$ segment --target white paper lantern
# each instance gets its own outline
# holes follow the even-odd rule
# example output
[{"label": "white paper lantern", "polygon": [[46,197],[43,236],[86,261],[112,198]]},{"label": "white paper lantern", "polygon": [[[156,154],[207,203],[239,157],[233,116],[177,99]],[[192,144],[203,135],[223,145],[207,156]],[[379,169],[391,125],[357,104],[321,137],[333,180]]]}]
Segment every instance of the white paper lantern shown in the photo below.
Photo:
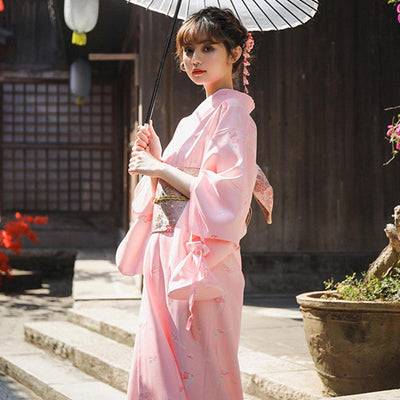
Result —
[{"label": "white paper lantern", "polygon": [[97,22],[99,10],[99,0],[65,0],[64,5],[64,16],[66,24],[73,31],[72,40],[72,44],[82,45],[86,45],[86,33],[91,31],[95,26]]},{"label": "white paper lantern", "polygon": [[86,60],[82,59],[78,59],[71,65],[70,72],[70,89],[72,93],[76,99],[76,104],[81,105],[83,104],[84,99],[89,93],[91,85],[91,70],[90,63]]}]

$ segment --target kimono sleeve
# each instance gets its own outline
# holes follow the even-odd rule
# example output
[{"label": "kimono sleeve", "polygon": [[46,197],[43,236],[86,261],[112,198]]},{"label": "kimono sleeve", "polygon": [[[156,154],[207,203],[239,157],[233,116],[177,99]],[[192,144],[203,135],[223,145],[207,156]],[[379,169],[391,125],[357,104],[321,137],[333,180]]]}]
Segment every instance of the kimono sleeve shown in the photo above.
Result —
[{"label": "kimono sleeve", "polygon": [[[188,207],[188,234],[184,244],[185,254],[179,251],[171,252],[170,264],[171,274],[168,293],[169,297],[182,300],[189,299],[190,318],[186,329],[190,329],[193,313],[193,301],[211,299],[221,295],[222,289],[213,271],[226,257],[236,251],[240,240],[246,233],[246,218],[250,205],[257,172],[256,159],[256,126],[243,107],[228,107],[222,114],[216,128],[206,146],[198,176],[193,178],[190,188],[190,197]],[[184,257],[178,261],[176,257]]]},{"label": "kimono sleeve", "polygon": [[246,232],[245,220],[250,206],[257,173],[256,156],[256,126],[246,110],[241,107],[229,107],[222,116],[215,132],[209,141],[204,154],[201,167],[198,176],[193,179],[190,189],[189,216],[192,235],[199,237],[201,241],[208,239],[215,239],[229,241],[237,245]]},{"label": "kimono sleeve", "polygon": [[153,190],[150,177],[144,176],[137,185],[134,192],[134,199],[132,205],[132,222],[129,230],[118,247],[116,254],[116,264],[121,273],[125,275],[134,275],[143,273],[143,259],[147,243],[151,233],[151,226],[153,211],[153,202],[155,195]]}]

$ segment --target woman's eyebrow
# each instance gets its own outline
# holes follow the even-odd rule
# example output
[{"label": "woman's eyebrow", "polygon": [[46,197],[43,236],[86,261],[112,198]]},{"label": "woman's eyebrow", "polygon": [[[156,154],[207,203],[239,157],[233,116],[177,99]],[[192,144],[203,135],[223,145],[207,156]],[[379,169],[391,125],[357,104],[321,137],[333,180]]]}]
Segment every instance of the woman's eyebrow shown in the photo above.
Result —
[{"label": "woman's eyebrow", "polygon": [[182,47],[185,48],[192,47],[197,44],[199,45],[206,44],[217,44],[219,43],[208,39],[204,39],[206,40],[191,42],[187,43]]}]

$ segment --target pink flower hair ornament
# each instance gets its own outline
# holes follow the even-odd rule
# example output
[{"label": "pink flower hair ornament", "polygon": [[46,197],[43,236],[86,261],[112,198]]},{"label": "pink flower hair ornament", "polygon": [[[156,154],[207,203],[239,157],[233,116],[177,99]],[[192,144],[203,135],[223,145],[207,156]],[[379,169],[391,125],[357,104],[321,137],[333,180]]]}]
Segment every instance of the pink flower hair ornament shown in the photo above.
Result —
[{"label": "pink flower hair ornament", "polygon": [[243,83],[244,89],[246,93],[249,93],[247,86],[249,82],[247,78],[250,74],[247,68],[249,65],[250,67],[250,63],[248,60],[249,56],[250,58],[250,53],[254,46],[254,40],[251,33],[248,33],[248,38],[244,45],[243,54],[244,58],[243,65],[244,63],[243,72]]}]

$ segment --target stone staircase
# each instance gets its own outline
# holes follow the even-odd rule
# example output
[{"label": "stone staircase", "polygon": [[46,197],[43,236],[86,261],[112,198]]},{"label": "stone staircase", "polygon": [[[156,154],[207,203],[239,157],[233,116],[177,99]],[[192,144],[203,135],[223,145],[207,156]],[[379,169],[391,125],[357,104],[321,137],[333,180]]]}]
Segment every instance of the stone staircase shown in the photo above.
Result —
[{"label": "stone staircase", "polygon": [[[44,400],[126,400],[126,391],[133,344],[135,335],[135,318],[127,317],[125,310],[116,308],[73,309],[68,311],[68,321],[43,321],[26,323],[24,327],[25,341],[15,346],[11,344],[0,356],[0,369],[9,376],[23,385]],[[271,397],[256,397],[246,394],[245,400],[272,399]],[[111,316],[110,321],[105,321],[100,318],[106,314]]]},{"label": "stone staircase", "polygon": [[[25,386],[25,395],[3,395],[0,376],[0,400],[126,400],[126,391],[131,358],[137,324],[138,302],[120,301],[87,301],[75,302],[74,307],[69,309],[66,321],[38,321],[26,323],[24,327],[25,341],[7,342],[7,346],[2,345],[0,353],[0,370],[14,380]],[[239,354],[245,400],[322,400],[319,380],[314,372],[295,363],[241,346]],[[338,397],[337,399],[350,400],[400,400],[399,390],[353,396]]]},{"label": "stone staircase", "polygon": [[[123,306],[88,307],[83,301],[84,307],[71,308],[68,312],[68,320],[52,322],[46,321],[30,322],[24,325],[25,342],[9,343],[7,347],[2,349],[0,357],[0,370],[14,380],[24,385],[23,394],[16,396],[4,394],[2,390],[0,372],[0,400],[126,400],[125,393],[127,386],[131,355],[135,336],[137,310]],[[313,400],[322,399],[321,395],[307,393],[307,387],[312,381],[308,373],[290,362],[285,362],[277,358],[241,347],[239,352],[239,356],[245,393],[244,400]],[[336,398],[345,400],[400,400],[399,390]]]},{"label": "stone staircase", "polygon": [[[79,252],[75,262],[73,285],[74,307],[68,310],[67,321],[44,320],[29,322],[24,325],[24,333],[25,341],[21,338],[0,347],[0,371],[32,392],[32,396],[2,396],[0,379],[0,400],[33,400],[37,397],[46,400],[126,400],[126,391],[139,310],[140,282],[120,274],[113,263],[113,251],[88,250]],[[241,347],[239,353],[245,400],[317,400],[321,398],[321,384],[315,372],[298,363],[284,360],[259,351]]]},{"label": "stone staircase", "polygon": [[[126,391],[140,303],[140,282],[116,272],[112,251],[92,251],[79,252],[75,263],[73,287],[74,304],[62,321],[48,321],[44,313],[41,320],[28,322],[24,326],[24,337],[9,336],[6,341],[0,344],[0,400],[126,400]],[[278,335],[267,336],[268,340],[281,346],[279,335],[290,330],[289,320],[301,318],[298,311],[282,308],[269,308],[258,303],[256,312],[250,305],[244,306],[242,323],[244,327],[239,356],[245,400],[323,400],[322,385],[309,360],[296,353],[286,352],[270,352],[259,335],[266,334],[267,327],[277,329]],[[346,400],[400,400],[400,390],[336,398]],[[249,335],[250,330],[255,328],[256,336]],[[284,343],[293,347],[291,340]],[[299,340],[297,334],[292,340]]]}]

